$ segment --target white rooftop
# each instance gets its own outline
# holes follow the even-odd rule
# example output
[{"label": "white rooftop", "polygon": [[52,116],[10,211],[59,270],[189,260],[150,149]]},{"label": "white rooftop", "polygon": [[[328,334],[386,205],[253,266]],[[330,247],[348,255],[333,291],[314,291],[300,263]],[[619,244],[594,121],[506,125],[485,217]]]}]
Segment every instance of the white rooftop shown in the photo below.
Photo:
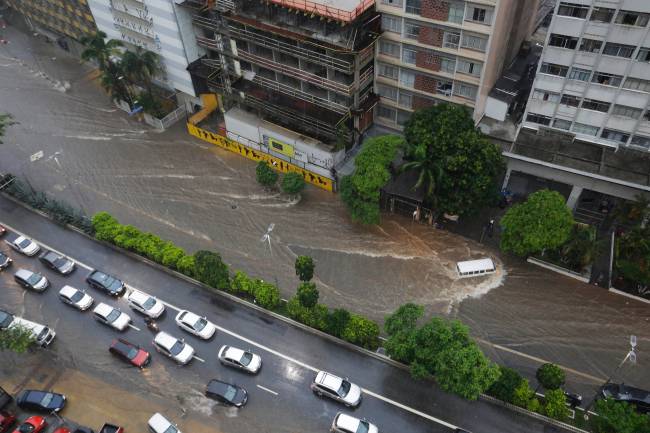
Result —
[{"label": "white rooftop", "polygon": [[457,264],[458,271],[461,273],[469,272],[473,272],[481,270],[488,270],[493,271],[495,270],[495,266],[492,259],[487,258],[483,259],[459,262]]}]

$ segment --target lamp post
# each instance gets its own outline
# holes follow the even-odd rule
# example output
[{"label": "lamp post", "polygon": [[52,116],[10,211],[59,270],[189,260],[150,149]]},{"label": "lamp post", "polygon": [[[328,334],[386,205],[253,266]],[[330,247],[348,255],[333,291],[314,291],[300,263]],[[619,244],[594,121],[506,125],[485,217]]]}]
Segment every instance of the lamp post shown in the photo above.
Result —
[{"label": "lamp post", "polygon": [[272,231],[273,231],[275,225],[276,224],[272,223],[268,226],[266,233],[261,237],[260,242],[264,243],[264,242],[268,243],[268,245],[271,257],[272,257],[272,253],[271,236],[270,236]]}]

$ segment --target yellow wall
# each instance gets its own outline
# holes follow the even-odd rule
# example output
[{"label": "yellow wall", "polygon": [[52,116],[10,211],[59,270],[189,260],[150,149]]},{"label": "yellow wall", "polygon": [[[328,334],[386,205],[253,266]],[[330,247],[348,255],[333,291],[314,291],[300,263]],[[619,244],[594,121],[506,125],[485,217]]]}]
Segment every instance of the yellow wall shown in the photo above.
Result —
[{"label": "yellow wall", "polygon": [[188,122],[187,127],[189,134],[207,142],[214,144],[220,147],[243,156],[254,161],[266,161],[270,166],[278,171],[285,173],[290,172],[296,172],[302,175],[306,182],[310,183],[331,192],[333,191],[333,181],[326,177],[317,174],[290,163],[284,160],[254,149],[215,133],[208,131]]}]

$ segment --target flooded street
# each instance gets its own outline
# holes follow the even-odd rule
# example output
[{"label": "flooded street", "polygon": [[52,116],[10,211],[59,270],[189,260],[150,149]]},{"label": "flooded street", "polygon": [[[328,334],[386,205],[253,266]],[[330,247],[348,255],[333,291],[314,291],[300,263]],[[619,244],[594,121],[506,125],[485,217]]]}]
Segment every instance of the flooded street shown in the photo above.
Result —
[{"label": "flooded street", "polygon": [[[190,252],[200,249],[216,249],[233,268],[279,284],[284,297],[292,297],[298,282],[293,266],[296,255],[307,254],[316,260],[315,279],[319,286],[322,302],[380,320],[406,301],[425,305],[430,314],[448,314],[467,323],[478,338],[527,355],[523,356],[484,345],[490,355],[531,374],[539,364],[533,357],[551,361],[595,377],[572,376],[571,380],[589,387],[608,376],[625,355],[629,333],[637,333],[641,353],[637,367],[621,369],[625,382],[650,389],[650,375],[646,375],[650,342],[650,306],[612,294],[521,262],[509,262],[498,274],[480,279],[458,279],[454,270],[456,261],[489,256],[501,263],[495,253],[471,240],[398,217],[385,216],[381,225],[368,228],[352,224],[337,195],[308,186],[299,202],[280,194],[267,192],[255,182],[255,163],[187,136],[182,122],[160,134],[115,108],[93,80],[88,67],[62,55],[59,50],[9,27],[10,44],[0,46],[0,110],[12,113],[19,124],[10,128],[0,149],[0,170],[26,177],[36,189],[46,191],[83,209],[89,215],[105,209],[126,224],[132,224],[171,240]],[[57,80],[70,81],[70,91],[62,92],[37,73],[40,67]],[[259,239],[272,222],[271,249]],[[43,157],[31,163],[29,156],[43,150]]]}]

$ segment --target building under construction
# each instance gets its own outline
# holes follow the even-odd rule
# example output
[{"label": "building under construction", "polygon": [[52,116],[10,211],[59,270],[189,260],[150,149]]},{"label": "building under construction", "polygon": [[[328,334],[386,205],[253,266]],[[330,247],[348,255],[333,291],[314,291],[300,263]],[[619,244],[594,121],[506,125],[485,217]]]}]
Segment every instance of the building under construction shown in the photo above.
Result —
[{"label": "building under construction", "polygon": [[[380,33],[380,19],[374,8],[374,0],[226,0],[208,1],[187,0],[176,3],[195,9],[194,22],[197,43],[208,53],[192,64],[190,69],[197,94],[216,93],[229,135],[241,135],[247,140],[246,125],[277,132],[266,134],[260,132],[258,141],[272,152],[287,155],[284,138],[300,143],[289,151],[299,161],[305,147],[315,147],[321,151],[303,157],[312,164],[331,169],[342,156],[342,148],[355,145],[361,133],[372,124],[374,106],[379,99],[373,92],[375,42]],[[326,151],[339,156],[319,163]]]}]

